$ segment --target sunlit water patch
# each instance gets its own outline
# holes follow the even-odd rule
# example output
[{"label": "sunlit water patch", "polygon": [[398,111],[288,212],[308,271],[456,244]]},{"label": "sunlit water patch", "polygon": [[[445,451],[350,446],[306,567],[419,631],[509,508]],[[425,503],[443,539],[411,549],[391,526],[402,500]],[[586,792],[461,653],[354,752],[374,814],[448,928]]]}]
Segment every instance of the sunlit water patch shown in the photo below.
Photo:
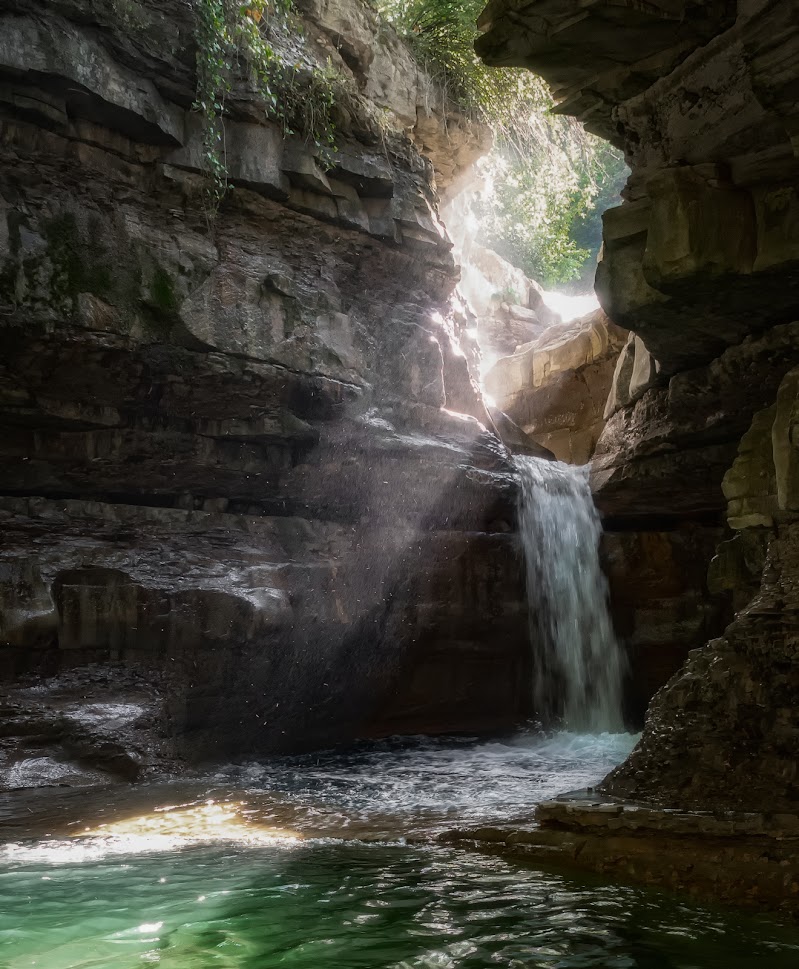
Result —
[{"label": "sunlit water patch", "polygon": [[535,804],[556,794],[594,784],[627,755],[636,738],[628,734],[578,735],[523,732],[504,739],[448,738],[368,742],[355,747],[229,766],[214,773],[172,783],[129,788],[117,786],[88,790],[55,789],[0,795],[0,820],[7,844],[0,847],[0,859],[46,858],[57,849],[60,858],[98,859],[104,855],[162,850],[210,842],[265,843],[274,838],[339,838],[375,841],[429,840],[455,826],[496,821],[529,821]]}]

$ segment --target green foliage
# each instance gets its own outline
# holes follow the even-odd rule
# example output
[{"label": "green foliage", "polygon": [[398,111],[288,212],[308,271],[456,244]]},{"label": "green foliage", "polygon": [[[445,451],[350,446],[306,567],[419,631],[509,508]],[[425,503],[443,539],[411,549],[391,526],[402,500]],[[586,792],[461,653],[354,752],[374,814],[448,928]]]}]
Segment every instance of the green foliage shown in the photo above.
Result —
[{"label": "green foliage", "polygon": [[474,44],[477,34],[477,19],[485,5],[485,0],[378,0],[377,6],[409,44],[420,64],[443,94],[480,120],[490,125],[505,140],[523,148],[528,134],[526,122],[532,110],[546,111],[551,104],[551,97],[543,80],[526,70],[489,68],[475,55]]},{"label": "green foliage", "polygon": [[296,65],[279,64],[276,73],[276,88],[280,96],[280,101],[274,105],[274,117],[281,122],[285,135],[299,134],[316,146],[322,165],[328,165],[332,154],[336,149],[336,129],[334,113],[337,102],[347,96],[341,76],[329,63],[325,68],[315,67],[304,71]]},{"label": "green foliage", "polygon": [[204,162],[211,181],[209,192],[211,208],[215,212],[227,189],[227,172],[224,150],[224,130],[222,118],[225,100],[231,89],[229,70],[229,54],[232,44],[228,26],[228,6],[224,0],[198,0],[196,35],[197,51],[196,65],[197,75],[197,90],[193,108],[202,114],[204,121],[203,141],[204,145]]},{"label": "green foliage", "polygon": [[197,48],[197,87],[194,108],[204,116],[204,164],[210,179],[209,214],[214,214],[225,195],[228,187],[224,124],[225,103],[231,93],[234,70],[245,66],[253,89],[264,105],[267,117],[282,123],[285,134],[299,134],[316,143],[324,155],[334,148],[334,127],[332,119],[335,91],[329,71],[301,61],[288,59],[275,41],[289,35],[292,0],[250,0],[246,4],[235,0],[194,0],[197,14],[196,38]]},{"label": "green foliage", "polygon": [[583,289],[590,285],[594,262],[601,243],[602,232],[601,215],[615,201],[626,177],[626,167],[621,156],[606,144],[599,142],[588,152],[577,154],[550,144],[535,156],[508,153],[490,158],[486,167],[486,189],[474,205],[482,227],[483,242],[547,288],[577,281]]},{"label": "green foliage", "polygon": [[487,187],[475,206],[484,228],[484,242],[546,287],[577,280],[586,285],[601,242],[601,212],[612,203],[622,187],[626,170],[622,156],[606,143],[588,134],[575,120],[552,113],[553,101],[544,81],[526,70],[489,68],[474,53],[478,17],[485,0],[378,0],[378,6],[406,39],[421,64],[445,94],[473,116],[492,127],[496,136],[495,148],[485,167]]},{"label": "green foliage", "polygon": [[522,303],[522,299],[515,289],[511,285],[501,290],[497,291],[492,294],[492,300],[499,303],[504,302],[513,305],[518,305]]}]

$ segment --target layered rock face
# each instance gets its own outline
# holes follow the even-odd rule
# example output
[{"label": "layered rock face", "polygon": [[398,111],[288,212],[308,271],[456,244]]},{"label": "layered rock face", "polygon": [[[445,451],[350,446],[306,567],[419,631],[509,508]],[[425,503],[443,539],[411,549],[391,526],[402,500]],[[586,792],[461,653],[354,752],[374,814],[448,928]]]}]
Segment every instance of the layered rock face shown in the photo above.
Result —
[{"label": "layered rock face", "polygon": [[775,404],[757,414],[741,442],[738,456],[723,481],[728,503],[728,520],[736,536],[721,546],[711,569],[712,582],[738,593],[755,592],[720,639],[692,653],[686,666],[657,695],[650,710],[643,740],[627,762],[605,782],[611,792],[684,806],[711,808],[723,801],[732,809],[763,809],[786,814],[795,812],[799,790],[796,751],[799,668],[796,657],[799,622],[799,453],[796,430],[799,423],[799,370],[793,369],[782,381]]},{"label": "layered rock face", "polygon": [[[95,664],[137,695],[150,692],[156,731],[177,738],[177,755],[194,759],[324,744],[360,733],[504,727],[525,711],[528,697],[527,624],[521,562],[511,533],[515,496],[507,451],[477,418],[486,418],[467,365],[474,352],[448,305],[458,274],[436,213],[435,166],[413,146],[427,141],[424,96],[385,73],[411,61],[366,5],[302,3],[311,50],[336,61],[365,111],[339,122],[335,154],[324,172],[313,148],[269,122],[246,78],[237,78],[226,106],[225,131],[231,190],[212,222],[207,211],[201,124],[190,109],[194,96],[194,12],[183,2],[14,1],[0,15],[0,588],[0,661],[14,723],[0,752],[9,764],[26,754],[33,733],[51,758],[83,757],[67,702],[55,728],[40,730],[42,696],[12,685],[15,678]],[[393,118],[390,132],[370,126],[369,105]],[[147,752],[121,763],[124,777],[147,767]],[[439,161],[439,179],[456,175]]]},{"label": "layered rock face", "polygon": [[[596,281],[600,300],[610,319],[634,332],[619,360],[607,409],[608,423],[597,445],[593,479],[598,502],[611,528],[623,530],[632,549],[616,553],[616,571],[635,577],[636,548],[657,544],[656,534],[670,535],[679,559],[693,548],[698,561],[689,586],[700,599],[691,619],[697,634],[681,639],[681,649],[702,646],[655,700],[639,750],[607,783],[607,791],[692,806],[723,803],[753,809],[789,804],[794,796],[794,771],[785,754],[797,727],[795,625],[791,591],[799,574],[793,557],[789,499],[775,501],[768,474],[752,477],[751,468],[769,466],[769,434],[783,443],[775,467],[793,463],[794,438],[776,430],[769,408],[791,409],[795,385],[782,381],[799,360],[799,235],[797,229],[796,83],[799,76],[799,26],[792,5],[775,0],[614,2],[492,0],[484,14],[480,51],[490,64],[527,65],[551,82],[561,109],[584,120],[588,128],[624,148],[632,173],[621,205],[604,215],[604,253]],[[699,578],[726,515],[722,479],[736,461],[726,486],[731,502],[729,522],[739,532],[732,546],[724,545],[706,583]],[[679,628],[683,620],[665,607],[648,625]],[[724,595],[738,616],[720,640],[727,607],[709,594]],[[683,571],[680,601],[689,601]]]},{"label": "layered rock face", "polygon": [[626,331],[614,325],[601,309],[583,318],[550,326],[536,339],[516,348],[515,354],[500,358],[485,378],[485,387],[500,407],[536,441],[551,450],[559,460],[578,465],[588,464],[605,424],[604,413],[619,355],[627,337]]}]

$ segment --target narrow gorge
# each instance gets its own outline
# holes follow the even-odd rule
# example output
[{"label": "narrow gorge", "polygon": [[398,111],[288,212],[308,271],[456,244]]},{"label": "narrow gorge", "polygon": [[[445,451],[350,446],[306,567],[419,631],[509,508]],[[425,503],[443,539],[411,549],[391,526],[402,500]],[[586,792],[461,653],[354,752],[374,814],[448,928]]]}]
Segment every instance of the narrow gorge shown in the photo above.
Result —
[{"label": "narrow gorge", "polygon": [[[352,0],[0,0],[0,819],[0,964],[12,967],[314,967],[712,967],[790,969],[799,957],[799,760],[799,321],[799,12],[786,0],[491,0],[478,18],[450,5],[436,21],[427,4]],[[443,75],[420,41],[444,23],[474,26],[476,56],[455,52],[480,77],[543,78],[555,104],[537,108],[536,133],[565,164],[604,145],[616,165],[601,189],[572,171],[571,214],[583,233],[564,250],[572,289],[532,277],[562,242],[550,234],[522,269],[486,228],[499,191],[531,194],[511,165],[528,151]],[[590,217],[605,209],[593,299]],[[556,232],[552,206],[539,221]]]}]

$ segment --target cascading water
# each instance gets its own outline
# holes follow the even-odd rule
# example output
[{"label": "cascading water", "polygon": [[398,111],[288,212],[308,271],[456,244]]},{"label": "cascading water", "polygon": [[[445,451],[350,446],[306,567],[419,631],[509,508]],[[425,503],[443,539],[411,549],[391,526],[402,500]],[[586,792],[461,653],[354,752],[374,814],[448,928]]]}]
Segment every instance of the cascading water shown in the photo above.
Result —
[{"label": "cascading water", "polygon": [[527,588],[534,653],[534,697],[537,712],[547,720],[560,719],[565,729],[588,732],[623,731],[622,688],[627,661],[614,633],[608,609],[608,586],[600,567],[598,549],[602,526],[588,484],[588,468],[519,455],[515,460],[521,478],[519,518],[527,570]]}]

